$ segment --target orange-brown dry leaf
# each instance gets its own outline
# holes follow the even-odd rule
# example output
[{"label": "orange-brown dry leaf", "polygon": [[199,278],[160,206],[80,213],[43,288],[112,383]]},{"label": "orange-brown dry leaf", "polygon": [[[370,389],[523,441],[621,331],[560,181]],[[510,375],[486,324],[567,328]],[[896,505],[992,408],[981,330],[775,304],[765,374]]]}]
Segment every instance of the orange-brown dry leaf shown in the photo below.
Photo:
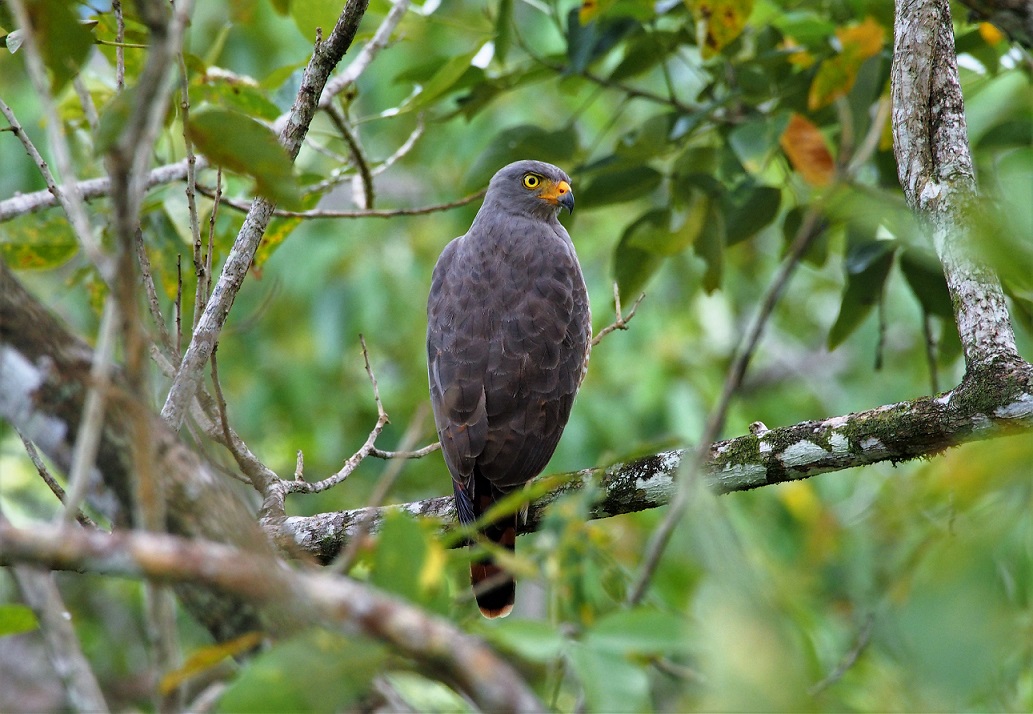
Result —
[{"label": "orange-brown dry leaf", "polygon": [[835,174],[834,160],[828,149],[823,136],[815,124],[799,114],[793,114],[786,129],[780,139],[780,144],[794,169],[800,174],[807,183],[817,187],[824,187],[831,183]]}]

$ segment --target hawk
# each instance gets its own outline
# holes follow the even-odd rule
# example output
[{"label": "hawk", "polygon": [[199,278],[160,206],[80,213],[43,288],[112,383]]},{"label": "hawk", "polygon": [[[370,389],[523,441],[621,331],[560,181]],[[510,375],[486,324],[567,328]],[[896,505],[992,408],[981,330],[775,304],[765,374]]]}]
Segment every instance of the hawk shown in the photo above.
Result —
[{"label": "hawk", "polygon": [[[467,233],[451,241],[443,250],[434,268],[428,303],[427,351],[431,403],[444,459],[451,474],[457,511],[462,525],[474,523],[502,496],[523,486],[542,471],[553,454],[586,371],[591,342],[590,312],[586,287],[572,241],[557,217],[562,208],[573,211],[574,201],[569,176],[553,165],[536,161],[518,161],[499,170],[490,181],[484,201]],[[487,555],[471,563],[471,581],[479,608],[486,618],[503,617],[513,609],[516,582]],[[481,526],[481,536],[513,551],[519,514],[513,514]]]}]

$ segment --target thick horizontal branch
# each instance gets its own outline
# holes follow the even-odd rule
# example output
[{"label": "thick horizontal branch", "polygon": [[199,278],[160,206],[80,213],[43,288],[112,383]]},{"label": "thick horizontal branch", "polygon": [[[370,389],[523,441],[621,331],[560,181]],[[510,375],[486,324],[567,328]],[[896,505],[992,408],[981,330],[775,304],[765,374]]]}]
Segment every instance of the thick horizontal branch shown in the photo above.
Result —
[{"label": "thick horizontal branch", "polygon": [[[1004,364],[975,374],[950,393],[879,407],[875,409],[753,433],[712,444],[704,473],[709,486],[718,493],[741,491],[886,461],[896,463],[920,457],[931,457],[959,444],[1006,435],[1033,431],[1033,366]],[[603,518],[667,505],[676,491],[675,482],[686,451],[672,450],[612,466],[544,477],[536,481],[547,493],[532,503],[522,532],[536,531],[546,507],[560,496],[585,488],[595,488],[599,495],[589,517]],[[286,518],[274,534],[283,549],[306,552],[324,563],[333,559],[366,519],[370,519],[369,533],[375,531],[387,510],[400,510],[415,517],[439,519],[449,528],[455,521],[453,498],[449,496],[398,505]]]},{"label": "thick horizontal branch", "polygon": [[200,585],[249,603],[255,608],[281,610],[291,619],[337,629],[350,634],[359,632],[387,643],[400,653],[447,676],[484,711],[513,712],[537,712],[545,709],[516,672],[479,640],[462,632],[450,623],[349,578],[303,568],[290,568],[281,560],[214,543],[142,532],[100,533],[41,526],[20,530],[0,521],[0,565],[26,563],[58,569],[74,569],[103,574],[140,577],[159,582]]}]

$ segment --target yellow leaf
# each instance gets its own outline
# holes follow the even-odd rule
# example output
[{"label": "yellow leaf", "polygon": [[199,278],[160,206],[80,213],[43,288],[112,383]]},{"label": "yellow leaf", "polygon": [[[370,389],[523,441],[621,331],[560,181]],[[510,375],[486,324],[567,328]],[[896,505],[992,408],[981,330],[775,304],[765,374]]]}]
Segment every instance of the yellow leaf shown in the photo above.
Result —
[{"label": "yellow leaf", "polygon": [[790,36],[786,36],[778,48],[790,54],[786,60],[795,66],[805,69],[813,65],[816,60],[814,56],[804,47],[797,44],[795,40]]},{"label": "yellow leaf", "polygon": [[214,667],[227,658],[248,651],[261,643],[263,636],[261,632],[250,632],[239,637],[219,644],[201,648],[190,655],[182,667],[166,674],[162,678],[160,685],[160,690],[163,695],[167,695],[189,679]]},{"label": "yellow leaf", "polygon": [[863,62],[881,51],[885,42],[885,31],[875,20],[869,17],[861,23],[837,29],[836,34],[841,46],[839,53],[823,61],[811,85],[808,97],[808,108],[812,111],[819,109],[848,94],[853,87],[858,73]]},{"label": "yellow leaf", "polygon": [[794,169],[800,174],[807,183],[817,187],[827,186],[833,181],[835,173],[835,162],[827,147],[823,136],[817,126],[804,117],[794,113],[785,131],[780,139],[780,144]]},{"label": "yellow leaf", "polygon": [[885,29],[871,17],[866,17],[862,23],[836,29],[836,34],[841,44],[843,53],[847,53],[855,49],[861,61],[879,53],[883,48],[885,41]]},{"label": "yellow leaf", "polygon": [[716,55],[725,47],[734,41],[742,32],[753,9],[753,0],[683,0],[696,20],[697,38],[702,57],[708,59]]},{"label": "yellow leaf", "polygon": [[995,26],[988,22],[981,22],[978,26],[978,31],[983,40],[990,45],[996,45],[1004,39],[1003,33]]}]

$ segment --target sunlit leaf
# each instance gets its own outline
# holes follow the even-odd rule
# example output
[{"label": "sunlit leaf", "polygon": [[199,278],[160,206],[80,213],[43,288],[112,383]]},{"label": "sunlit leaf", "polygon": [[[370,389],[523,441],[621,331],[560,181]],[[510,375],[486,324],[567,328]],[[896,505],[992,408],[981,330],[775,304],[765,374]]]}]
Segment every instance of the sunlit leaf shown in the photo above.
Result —
[{"label": "sunlit leaf", "polygon": [[823,61],[813,80],[808,97],[808,108],[813,111],[828,105],[838,98],[847,95],[853,87],[862,64],[867,59],[880,52],[885,42],[885,30],[870,16],[861,23],[837,29],[836,34],[840,44],[840,50],[836,55]]},{"label": "sunlit leaf", "polygon": [[428,106],[452,89],[463,76],[471,66],[471,62],[484,45],[479,44],[472,50],[453,57],[442,66],[422,85],[421,90],[412,100],[405,105],[405,109],[417,109]]},{"label": "sunlit leaf", "polygon": [[753,8],[753,0],[685,0],[685,4],[691,11],[696,21],[697,39],[703,59],[708,59],[717,55],[728,45],[739,37],[745,27]]},{"label": "sunlit leaf", "polygon": [[823,135],[816,125],[805,117],[794,112],[780,140],[780,144],[794,169],[810,184],[817,187],[827,186],[833,181],[835,174],[835,161],[827,146]]},{"label": "sunlit leaf", "polygon": [[187,132],[200,153],[204,154],[213,164],[250,176],[255,180],[257,192],[275,202],[289,208],[296,208],[300,202],[292,163],[273,132],[269,128],[250,118],[236,112],[209,107],[191,113]]},{"label": "sunlit leaf", "polygon": [[36,617],[31,608],[25,605],[4,603],[0,605],[0,637],[19,634],[35,630],[39,625]]},{"label": "sunlit leaf", "polygon": [[279,107],[270,100],[254,81],[249,78],[221,71],[206,74],[193,83],[189,90],[191,105],[197,106],[205,102],[215,106],[236,111],[254,118],[270,120],[276,119],[281,113]]}]

